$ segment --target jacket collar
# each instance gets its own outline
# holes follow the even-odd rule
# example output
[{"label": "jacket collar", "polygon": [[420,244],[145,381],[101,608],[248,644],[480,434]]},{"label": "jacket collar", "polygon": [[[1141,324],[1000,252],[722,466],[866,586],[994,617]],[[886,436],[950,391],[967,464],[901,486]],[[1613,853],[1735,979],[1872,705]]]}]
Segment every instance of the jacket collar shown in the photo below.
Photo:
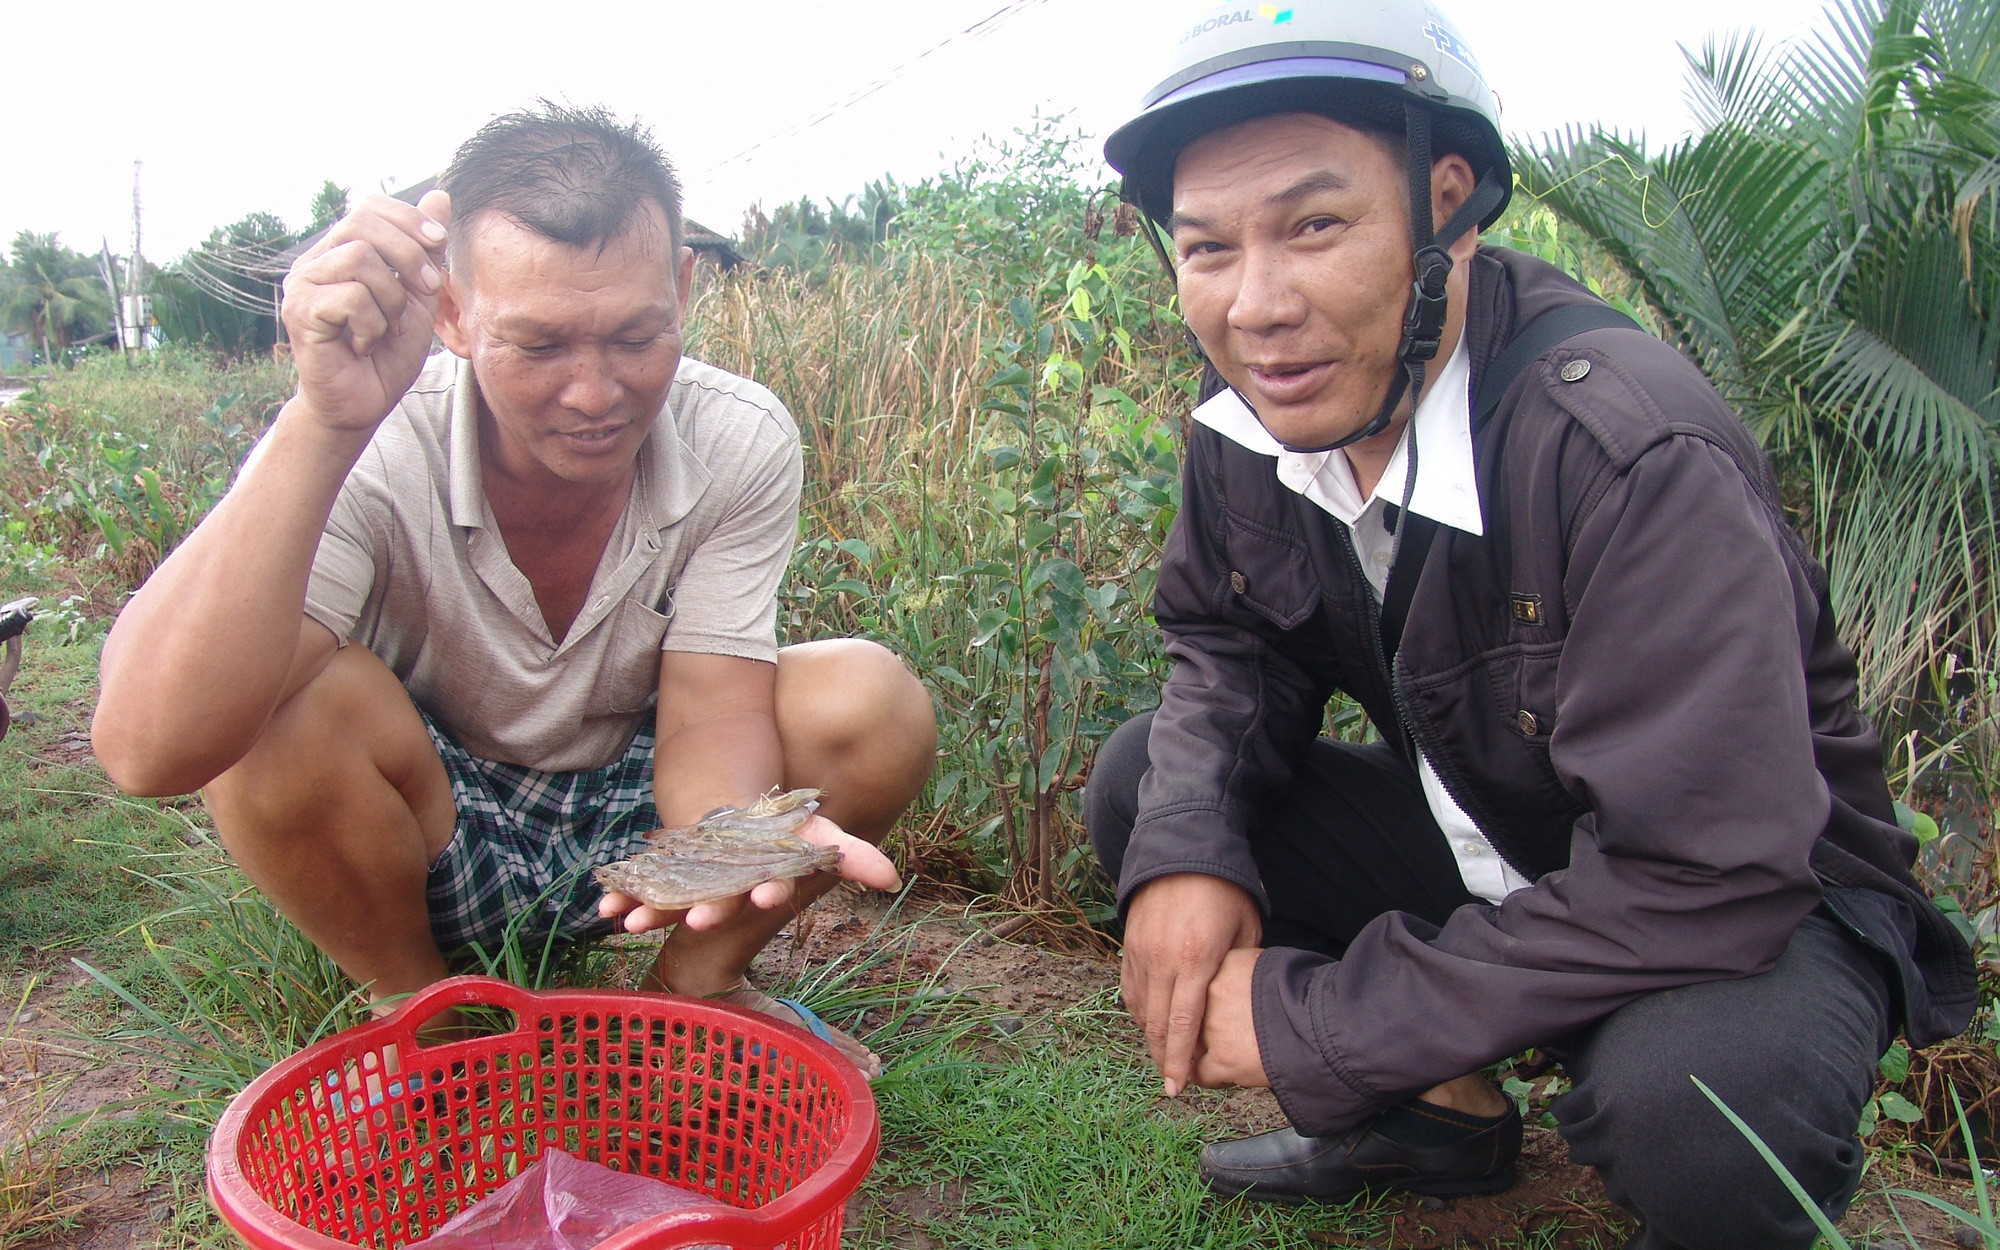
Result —
[{"label": "jacket collar", "polygon": [[1194,419],[1256,454],[1275,457],[1278,481],[1351,527],[1374,502],[1397,503],[1402,498],[1411,428],[1417,433],[1418,469],[1411,511],[1474,536],[1484,535],[1470,423],[1470,354],[1465,333],[1429,386],[1372,495],[1362,498],[1344,452],[1295,453],[1284,449],[1231,388],[1224,390],[1194,410]]}]

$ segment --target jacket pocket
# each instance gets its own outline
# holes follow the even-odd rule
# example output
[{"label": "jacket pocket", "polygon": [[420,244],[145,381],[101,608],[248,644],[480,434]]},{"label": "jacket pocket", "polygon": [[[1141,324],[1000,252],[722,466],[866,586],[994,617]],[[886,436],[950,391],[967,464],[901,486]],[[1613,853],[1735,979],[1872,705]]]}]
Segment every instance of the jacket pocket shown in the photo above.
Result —
[{"label": "jacket pocket", "polygon": [[656,704],[661,660],[660,647],[673,614],[672,597],[668,598],[664,615],[639,601],[627,600],[614,612],[602,667],[592,688],[589,714],[627,714],[642,711]]},{"label": "jacket pocket", "polygon": [[1321,590],[1302,541],[1283,531],[1229,512],[1225,513],[1225,547],[1230,566],[1224,600],[1235,600],[1286,631],[1298,627],[1314,613],[1321,601]]},{"label": "jacket pocket", "polygon": [[1557,682],[1563,643],[1513,645],[1487,658],[1486,667],[1496,711],[1503,722],[1511,726],[1520,738],[1539,747],[1541,760],[1546,761],[1548,742],[1556,724]]},{"label": "jacket pocket", "polygon": [[1411,686],[1411,713],[1424,723],[1427,738],[1437,749],[1431,761],[1482,829],[1509,860],[1533,878],[1567,863],[1572,823],[1584,810],[1561,782],[1550,760],[1549,742],[1556,718],[1555,690],[1561,643],[1523,645],[1515,643],[1482,653],[1446,671],[1416,679]]}]

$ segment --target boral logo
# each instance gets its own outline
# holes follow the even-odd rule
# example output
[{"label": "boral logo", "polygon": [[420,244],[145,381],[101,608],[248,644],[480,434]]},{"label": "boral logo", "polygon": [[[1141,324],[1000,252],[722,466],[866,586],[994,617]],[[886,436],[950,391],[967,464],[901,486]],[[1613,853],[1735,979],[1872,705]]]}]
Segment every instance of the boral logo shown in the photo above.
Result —
[{"label": "boral logo", "polygon": [[1459,61],[1479,73],[1478,61],[1460,36],[1433,13],[1432,19],[1423,29],[1423,33],[1443,55]]},{"label": "boral logo", "polygon": [[1223,6],[1227,11],[1208,16],[1198,21],[1180,37],[1178,42],[1182,44],[1222,28],[1243,23],[1267,22],[1273,25],[1287,24],[1293,19],[1294,11],[1292,7],[1268,3],[1241,6],[1243,0],[1228,0]]}]

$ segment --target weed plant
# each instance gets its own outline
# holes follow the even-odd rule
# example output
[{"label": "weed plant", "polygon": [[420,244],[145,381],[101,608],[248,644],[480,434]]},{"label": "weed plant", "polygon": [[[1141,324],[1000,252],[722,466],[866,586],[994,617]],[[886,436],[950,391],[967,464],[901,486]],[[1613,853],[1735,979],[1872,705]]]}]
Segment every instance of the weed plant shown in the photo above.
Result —
[{"label": "weed plant", "polygon": [[[2000,1250],[2000,1226],[1996,1226],[1995,1205],[1987,1170],[1981,1163],[1971,1120],[1955,1086],[1949,1092],[1970,1167],[1972,1198],[1977,1211],[1969,1211],[1934,1195],[1903,1188],[1884,1188],[1882,1192],[1910,1250],[1922,1250],[1915,1235],[1896,1206],[1896,1198],[1932,1207],[1977,1236],[1976,1244],[1987,1250]],[[1820,1244],[1830,1250],[1857,1250],[1759,1134],[1699,1077],[1690,1077],[1703,1095],[1751,1145],[1766,1165],[1774,1172],[1822,1236]],[[1865,1250],[1885,1243],[1870,1242]]]},{"label": "weed plant", "polygon": [[[62,1232],[74,1226],[87,1207],[71,1174],[63,1165],[64,1146],[74,1126],[56,1122],[16,1135],[11,1133],[0,1138],[0,1250],[47,1243]],[[25,1104],[19,1114],[24,1117],[44,1118],[60,1093],[61,1082],[36,1081],[17,1095]]]},{"label": "weed plant", "polygon": [[35,979],[30,978],[0,1024],[0,1064],[11,1070],[5,1116],[0,1116],[0,1250],[44,1240],[72,1225],[84,1208],[73,1181],[62,1165],[63,1145],[76,1126],[58,1121],[52,1112],[70,1078],[43,1070],[39,1062],[40,1044],[19,1037],[17,1030]]},{"label": "weed plant", "polygon": [[97,356],[31,390],[0,415],[0,584],[24,579],[83,595],[99,617],[106,616],[200,520],[227,489],[240,460],[292,386],[289,367],[273,362],[222,362],[185,349],[169,349],[136,369],[117,357]]},{"label": "weed plant", "polygon": [[865,635],[896,649],[925,681],[938,705],[944,746],[928,797],[929,819],[903,833],[905,861],[934,875],[960,876],[1041,909],[1102,896],[1083,849],[1075,798],[1097,744],[1127,717],[1154,704],[1165,663],[1147,615],[1159,553],[1179,497],[1179,432],[1169,415],[1186,411],[1193,375],[1165,280],[1107,191],[1081,185],[1074,143],[1049,121],[901,194],[894,236],[844,265],[742,271],[704,289],[691,319],[697,356],[771,384],[800,420],[809,457],[802,534],[780,606],[789,638]]},{"label": "weed plant", "polygon": [[167,852],[155,869],[140,874],[173,900],[169,907],[137,925],[145,955],[134,968],[138,991],[78,957],[75,965],[129,1009],[136,1022],[110,1032],[105,1040],[140,1060],[165,1058],[175,1074],[175,1104],[196,1123],[208,1124],[234,1094],[274,1062],[366,1018],[366,997],[221,856],[218,848],[195,851]]}]

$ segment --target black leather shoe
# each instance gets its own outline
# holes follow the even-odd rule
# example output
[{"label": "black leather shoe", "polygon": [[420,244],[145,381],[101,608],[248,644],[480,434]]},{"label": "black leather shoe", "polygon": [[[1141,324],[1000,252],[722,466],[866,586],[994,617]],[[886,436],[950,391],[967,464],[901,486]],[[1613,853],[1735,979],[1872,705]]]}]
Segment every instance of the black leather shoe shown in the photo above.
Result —
[{"label": "black leather shoe", "polygon": [[1498,1192],[1511,1187],[1522,1140],[1522,1120],[1512,1106],[1501,1121],[1449,1145],[1421,1147],[1398,1142],[1376,1132],[1373,1118],[1337,1136],[1305,1137],[1290,1128],[1206,1146],[1201,1155],[1200,1175],[1219,1194],[1273,1202],[1344,1201],[1366,1189],[1401,1190],[1442,1197]]}]

